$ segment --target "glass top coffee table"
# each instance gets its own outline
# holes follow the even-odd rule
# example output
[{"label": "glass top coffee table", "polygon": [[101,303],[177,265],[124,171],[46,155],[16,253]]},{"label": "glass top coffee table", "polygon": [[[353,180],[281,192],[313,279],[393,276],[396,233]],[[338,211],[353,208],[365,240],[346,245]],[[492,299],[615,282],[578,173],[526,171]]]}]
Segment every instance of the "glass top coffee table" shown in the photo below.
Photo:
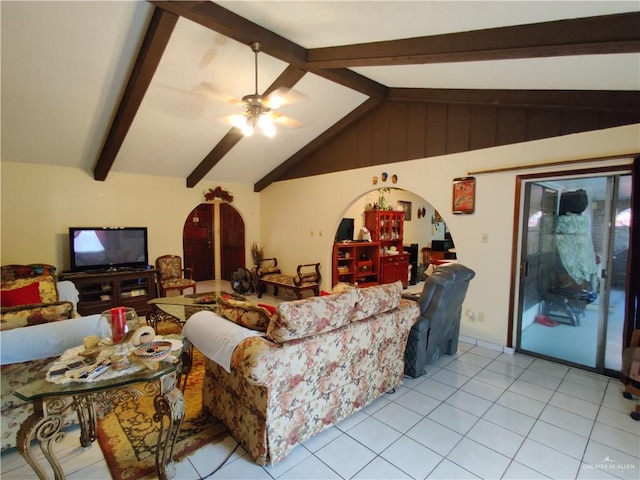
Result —
[{"label": "glass top coffee table", "polygon": [[[86,448],[96,439],[97,425],[95,405],[99,404],[108,412],[117,403],[142,396],[154,396],[154,420],[159,422],[156,456],[156,471],[158,478],[164,480],[172,478],[175,474],[175,466],[173,462],[173,451],[185,413],[182,391],[177,388],[184,361],[186,371],[191,362],[182,355],[189,355],[188,349],[184,345],[181,351],[173,352],[178,361],[174,363],[166,361],[158,362],[156,370],[146,368],[137,372],[113,378],[83,383],[56,384],[41,378],[15,391],[15,395],[22,399],[33,403],[34,413],[23,422],[17,434],[17,449],[36,473],[40,479],[47,479],[47,475],[32,455],[29,447],[32,439],[38,439],[41,449],[52,469],[56,480],[64,479],[65,475],[52,450],[53,445],[61,441],[65,434],[61,429],[64,425],[64,415],[72,409],[77,413],[80,425],[80,444]],[[181,339],[179,336],[170,335],[165,338]]]},{"label": "glass top coffee table", "polygon": [[235,300],[246,301],[246,298],[235,293],[223,291],[213,291],[187,295],[173,296],[157,298],[153,299],[148,302],[151,307],[150,311],[146,317],[148,323],[158,333],[157,326],[160,321],[169,321],[181,328],[188,319],[195,313],[199,311],[206,310],[215,312],[216,308],[215,299],[219,296],[226,295]]}]

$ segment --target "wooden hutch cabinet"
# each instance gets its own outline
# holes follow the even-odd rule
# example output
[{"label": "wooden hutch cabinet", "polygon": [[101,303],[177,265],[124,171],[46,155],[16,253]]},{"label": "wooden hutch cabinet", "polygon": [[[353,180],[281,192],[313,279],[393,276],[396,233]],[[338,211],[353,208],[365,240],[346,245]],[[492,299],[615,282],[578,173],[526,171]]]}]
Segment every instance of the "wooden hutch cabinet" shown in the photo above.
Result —
[{"label": "wooden hutch cabinet", "polygon": [[[385,253],[379,255],[379,264],[377,269],[380,273],[379,280],[380,283],[393,283],[399,279],[402,283],[405,289],[408,285],[409,259],[409,253],[403,253],[404,217],[404,211],[368,210],[365,213],[365,225],[371,234],[373,241],[379,243],[381,248]],[[395,247],[396,253],[388,253],[394,250],[390,247]]]},{"label": "wooden hutch cabinet", "polygon": [[333,256],[332,281],[333,286],[340,282],[344,282],[364,287],[379,284],[379,254],[381,246],[378,242],[346,242],[334,244]]}]

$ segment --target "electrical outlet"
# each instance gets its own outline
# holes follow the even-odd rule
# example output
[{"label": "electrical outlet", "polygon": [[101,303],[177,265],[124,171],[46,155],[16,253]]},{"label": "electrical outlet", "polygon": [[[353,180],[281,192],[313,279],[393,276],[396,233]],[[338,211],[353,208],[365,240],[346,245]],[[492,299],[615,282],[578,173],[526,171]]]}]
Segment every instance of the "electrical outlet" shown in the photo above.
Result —
[{"label": "electrical outlet", "polygon": [[478,321],[480,322],[484,322],[485,320],[485,316],[483,312],[478,312],[477,317]]},{"label": "electrical outlet", "polygon": [[488,243],[489,239],[488,233],[482,233],[481,238],[481,243],[486,244]]}]

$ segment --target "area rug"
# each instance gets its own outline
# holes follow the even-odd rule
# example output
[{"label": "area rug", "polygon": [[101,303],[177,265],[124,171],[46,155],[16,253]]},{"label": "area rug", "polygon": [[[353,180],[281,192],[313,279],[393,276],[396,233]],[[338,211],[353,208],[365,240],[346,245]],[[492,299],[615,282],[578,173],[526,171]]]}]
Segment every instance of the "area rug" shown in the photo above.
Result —
[{"label": "area rug", "polygon": [[[155,475],[155,456],[158,428],[159,424],[153,421],[152,416],[154,412],[153,397],[142,397],[125,402],[115,407],[113,411],[97,421],[97,438],[111,474],[112,478],[122,480],[134,480]],[[204,357],[194,349],[194,358],[193,365],[184,393],[186,413],[174,452],[174,460],[178,461],[208,443],[216,443],[224,439],[228,434],[228,430],[217,420],[203,413],[201,392],[204,373]]]}]

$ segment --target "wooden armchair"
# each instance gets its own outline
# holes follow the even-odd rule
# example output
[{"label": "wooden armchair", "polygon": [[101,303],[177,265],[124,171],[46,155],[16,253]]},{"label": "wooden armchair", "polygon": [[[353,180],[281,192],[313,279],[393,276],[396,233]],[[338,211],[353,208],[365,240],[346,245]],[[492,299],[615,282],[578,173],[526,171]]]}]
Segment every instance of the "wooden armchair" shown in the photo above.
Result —
[{"label": "wooden armchair", "polygon": [[159,274],[159,279],[161,296],[166,296],[167,292],[171,290],[178,290],[181,296],[183,291],[192,288],[195,295],[196,291],[196,283],[192,278],[192,268],[182,268],[182,261],[181,257],[174,255],[164,255],[157,258],[155,264]]}]

